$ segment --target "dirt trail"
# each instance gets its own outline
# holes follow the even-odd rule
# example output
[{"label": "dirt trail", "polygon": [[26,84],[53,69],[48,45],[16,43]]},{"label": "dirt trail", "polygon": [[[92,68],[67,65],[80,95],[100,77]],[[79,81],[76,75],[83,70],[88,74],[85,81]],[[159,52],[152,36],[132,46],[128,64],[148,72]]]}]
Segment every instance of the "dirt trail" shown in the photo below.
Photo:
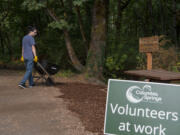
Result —
[{"label": "dirt trail", "polygon": [[41,85],[31,88],[23,89],[19,89],[17,86],[18,82],[20,81],[23,74],[4,70],[0,70],[0,134],[3,135],[94,135],[96,134],[85,131],[83,126],[81,122],[77,116],[73,113],[68,110],[65,102],[60,98],[56,98],[62,94],[59,89],[52,87],[46,87]]}]

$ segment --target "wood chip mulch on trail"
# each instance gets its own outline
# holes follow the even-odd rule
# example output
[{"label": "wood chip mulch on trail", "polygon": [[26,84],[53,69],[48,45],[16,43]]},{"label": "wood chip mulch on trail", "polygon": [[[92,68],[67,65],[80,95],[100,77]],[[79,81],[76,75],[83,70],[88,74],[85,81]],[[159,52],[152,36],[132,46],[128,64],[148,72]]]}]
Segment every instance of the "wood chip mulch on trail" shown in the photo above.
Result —
[{"label": "wood chip mulch on trail", "polygon": [[77,83],[64,83],[57,85],[57,86],[64,95],[59,96],[59,98],[63,98],[68,104],[70,106],[68,106],[71,111],[77,113],[82,122],[85,127],[85,130],[100,134],[98,135],[103,135],[104,123],[105,110],[106,100],[106,87],[102,86],[89,84]]}]

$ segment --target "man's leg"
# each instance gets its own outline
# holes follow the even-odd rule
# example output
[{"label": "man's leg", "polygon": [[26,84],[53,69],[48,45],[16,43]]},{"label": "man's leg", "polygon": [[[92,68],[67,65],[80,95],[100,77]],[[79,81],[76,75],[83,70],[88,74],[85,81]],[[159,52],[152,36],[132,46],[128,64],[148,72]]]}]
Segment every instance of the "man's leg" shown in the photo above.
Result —
[{"label": "man's leg", "polygon": [[30,63],[33,65],[31,66],[32,68],[29,78],[29,86],[33,86],[34,84],[33,77],[32,73],[34,65],[34,62]]},{"label": "man's leg", "polygon": [[33,64],[33,60],[25,60],[26,68],[26,72],[21,82],[20,81],[20,85],[25,85],[25,83],[29,78],[32,73]]}]

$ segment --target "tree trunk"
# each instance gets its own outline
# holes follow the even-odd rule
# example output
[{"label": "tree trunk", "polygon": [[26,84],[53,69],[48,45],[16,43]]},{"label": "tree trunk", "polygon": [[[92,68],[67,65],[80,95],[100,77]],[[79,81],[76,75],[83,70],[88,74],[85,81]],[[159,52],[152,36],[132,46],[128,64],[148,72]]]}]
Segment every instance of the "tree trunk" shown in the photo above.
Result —
[{"label": "tree trunk", "polygon": [[95,77],[99,79],[103,79],[103,74],[102,76],[103,69],[103,65],[104,53],[106,41],[106,14],[105,1],[103,0],[95,0],[93,9],[92,22],[91,40],[90,44],[90,48],[88,53],[87,64],[87,71],[88,75]]},{"label": "tree trunk", "polygon": [[[84,66],[81,64],[76,55],[72,46],[70,37],[68,32],[65,28],[63,31],[64,33],[66,45],[68,52],[70,58],[72,62],[75,69],[81,72],[84,70]],[[55,21],[59,21],[59,20],[55,14],[51,9],[49,9],[47,10],[49,14]]]},{"label": "tree trunk", "polygon": [[152,35],[154,34],[154,26],[153,17],[153,13],[152,0],[148,0],[147,2],[148,8],[148,13],[149,21],[148,21],[150,28],[149,34]]},{"label": "tree trunk", "polygon": [[125,8],[126,10],[126,8],[129,4],[131,0],[121,1],[123,0],[118,0],[117,11],[118,13],[117,14],[116,23],[115,21],[116,29],[116,36],[115,34],[116,48],[119,42],[120,33],[121,29],[122,14],[124,10]]},{"label": "tree trunk", "polygon": [[13,58],[13,54],[12,51],[13,53],[12,48],[12,44],[10,39],[8,33],[6,33],[6,42],[9,55],[11,61]]},{"label": "tree trunk", "polygon": [[118,0],[118,5],[117,9],[118,7],[117,11],[118,10],[116,22],[116,42],[119,38],[120,34],[121,23],[122,17],[122,11],[121,4],[121,0]]},{"label": "tree trunk", "polygon": [[176,27],[177,29],[176,15],[176,0],[172,0],[172,18],[173,16],[172,23],[172,32],[174,33],[172,33],[175,46],[177,46],[178,43],[177,40],[178,42],[177,37],[177,31]]},{"label": "tree trunk", "polygon": [[145,24],[144,28],[146,28],[144,30],[145,36],[150,36],[154,35],[153,24],[152,8],[152,0],[147,0],[146,3],[146,12],[145,23],[144,26]]},{"label": "tree trunk", "polygon": [[177,21],[176,19],[177,23],[177,38],[178,36],[177,41],[179,46],[177,47],[180,47],[180,10],[177,10],[176,15]]},{"label": "tree trunk", "polygon": [[80,63],[75,53],[73,48],[72,47],[70,37],[67,30],[64,30],[64,33],[66,45],[68,52],[70,58],[73,64],[73,65],[77,70],[82,72],[84,70],[84,66]]},{"label": "tree trunk", "polygon": [[[106,11],[105,15],[106,14],[105,18],[106,16],[106,34],[107,32],[106,38],[107,36],[106,41],[108,41],[108,37],[110,36],[109,33],[110,35],[109,28],[109,15],[110,11],[109,13],[109,7],[110,1],[109,0],[105,0],[105,5]],[[109,48],[108,50],[108,47],[105,48],[104,57],[106,57],[107,56]],[[108,44],[108,43],[107,42],[107,44]]]},{"label": "tree trunk", "polygon": [[2,49],[1,48],[1,52],[4,56],[5,51],[3,39],[2,33],[0,31],[0,42]]},{"label": "tree trunk", "polygon": [[161,30],[161,34],[167,35],[166,34],[165,21],[164,15],[165,13],[164,5],[163,4],[163,0],[160,0],[159,9],[159,14],[160,12],[159,18],[160,16]]}]

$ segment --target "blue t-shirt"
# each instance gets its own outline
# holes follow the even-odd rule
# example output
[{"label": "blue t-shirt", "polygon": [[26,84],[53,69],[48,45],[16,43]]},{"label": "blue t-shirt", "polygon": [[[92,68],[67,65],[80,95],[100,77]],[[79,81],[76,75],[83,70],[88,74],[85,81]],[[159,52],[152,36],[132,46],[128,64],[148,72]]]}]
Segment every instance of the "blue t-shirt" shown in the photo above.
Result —
[{"label": "blue t-shirt", "polygon": [[24,51],[23,55],[24,59],[29,59],[27,60],[32,59],[34,58],[34,56],[32,50],[32,46],[35,45],[35,41],[33,37],[29,35],[25,35],[27,36],[24,36],[22,41],[22,45],[24,49]]}]

